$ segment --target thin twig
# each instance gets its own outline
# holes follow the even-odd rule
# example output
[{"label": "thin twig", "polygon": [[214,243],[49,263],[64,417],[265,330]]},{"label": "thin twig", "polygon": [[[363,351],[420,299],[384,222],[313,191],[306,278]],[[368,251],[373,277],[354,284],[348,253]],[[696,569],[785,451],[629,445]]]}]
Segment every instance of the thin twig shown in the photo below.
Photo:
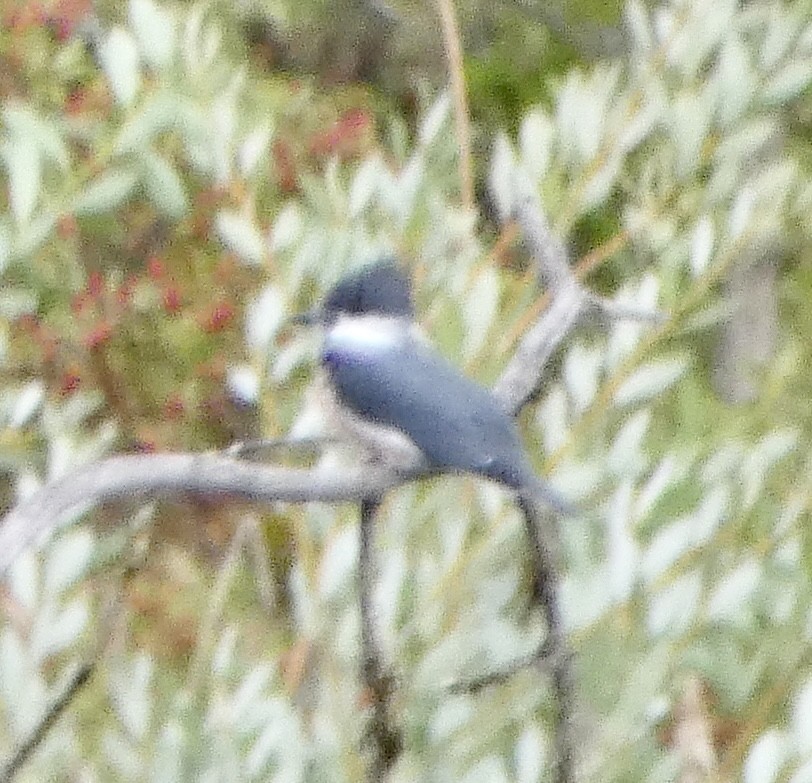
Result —
[{"label": "thin twig", "polygon": [[512,207],[512,216],[520,226],[524,243],[535,262],[539,275],[544,283],[556,294],[566,283],[577,282],[571,267],[569,254],[565,245],[552,229],[537,195],[528,182],[524,181],[517,172],[514,177],[514,201]]},{"label": "thin twig", "polygon": [[245,459],[259,456],[264,453],[292,450],[296,451],[317,453],[327,445],[334,443],[335,439],[323,436],[294,438],[288,437],[269,439],[259,439],[244,441],[238,441],[232,444],[221,453],[228,457]]},{"label": "thin twig", "polygon": [[533,594],[544,615],[547,627],[547,638],[543,649],[550,666],[556,713],[554,725],[554,739],[556,767],[554,779],[557,783],[573,783],[576,779],[576,745],[574,735],[575,694],[572,656],[564,627],[559,604],[560,595],[557,538],[555,526],[547,525],[542,528],[539,510],[530,498],[520,497],[519,504],[523,514],[530,551]]},{"label": "thin twig", "polygon": [[451,87],[454,100],[454,108],[456,135],[459,148],[459,171],[462,201],[466,209],[474,210],[475,202],[469,115],[464,76],[463,59],[458,26],[452,0],[436,0],[441,21],[444,43],[449,65]]},{"label": "thin twig", "polygon": [[520,672],[535,666],[541,667],[549,662],[551,653],[549,639],[545,639],[545,641],[529,654],[514,660],[508,666],[468,679],[455,682],[449,686],[449,692],[458,694],[465,693],[476,693],[487,688],[502,684]]},{"label": "thin twig", "polygon": [[403,743],[401,732],[392,715],[392,697],[395,686],[393,677],[386,669],[383,653],[376,639],[372,593],[375,572],[374,563],[374,522],[379,503],[377,499],[366,498],[361,503],[359,562],[359,596],[361,620],[362,678],[372,700],[372,714],[366,733],[367,743],[371,759],[367,772],[367,783],[380,783],[401,752]]},{"label": "thin twig", "polygon": [[54,699],[30,735],[19,745],[11,759],[0,769],[0,783],[10,783],[44,739],[51,728],[91,678],[96,666],[96,661],[79,665],[61,694]]}]

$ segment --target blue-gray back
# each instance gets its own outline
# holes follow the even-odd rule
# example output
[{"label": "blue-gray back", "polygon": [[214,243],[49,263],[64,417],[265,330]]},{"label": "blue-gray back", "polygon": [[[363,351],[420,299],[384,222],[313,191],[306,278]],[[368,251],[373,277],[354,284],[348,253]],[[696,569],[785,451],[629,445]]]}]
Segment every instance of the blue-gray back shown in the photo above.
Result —
[{"label": "blue-gray back", "polygon": [[535,478],[527,461],[513,420],[500,409],[497,401],[488,390],[465,377],[452,365],[423,342],[412,337],[403,337],[397,341],[382,340],[380,348],[326,343],[322,359],[340,400],[355,413],[371,421],[396,428],[409,436],[424,453],[432,466],[442,469],[478,473],[518,489]]}]

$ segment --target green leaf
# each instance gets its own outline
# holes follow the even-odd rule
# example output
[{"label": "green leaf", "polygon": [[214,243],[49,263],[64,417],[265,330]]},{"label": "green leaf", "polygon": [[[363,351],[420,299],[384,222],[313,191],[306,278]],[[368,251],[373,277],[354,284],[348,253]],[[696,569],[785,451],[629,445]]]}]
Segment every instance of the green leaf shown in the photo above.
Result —
[{"label": "green leaf", "polygon": [[171,62],[174,55],[176,26],[174,17],[163,8],[158,6],[150,0],[130,0],[129,13],[129,18],[141,51],[147,63],[155,69],[162,69]]},{"label": "green leaf", "polygon": [[620,77],[620,69],[616,67],[597,69],[591,76],[587,77],[580,73],[574,72],[569,75],[559,95],[556,108],[556,123],[558,130],[558,142],[570,163],[587,163],[596,156],[604,139],[606,123],[610,108],[617,99],[618,84]]},{"label": "green leaf", "polygon": [[419,133],[419,143],[424,146],[428,146],[432,144],[449,117],[451,109],[451,99],[448,91],[443,91],[426,114],[420,126]]},{"label": "green leaf", "polygon": [[563,365],[563,379],[575,410],[579,412],[585,411],[591,403],[597,393],[599,378],[603,365],[602,353],[598,350],[578,342],[573,345],[566,354]]},{"label": "green leaf", "polygon": [[81,529],[64,534],[52,544],[48,551],[44,571],[44,586],[47,594],[54,595],[62,592],[77,582],[86,572],[91,560],[95,545],[95,537],[90,531]]},{"label": "green leaf", "polygon": [[753,598],[764,578],[763,570],[760,564],[753,558],[747,558],[746,560],[720,578],[709,598],[707,611],[709,617],[713,620],[725,620],[729,622],[739,621],[751,614],[753,607]]},{"label": "green leaf", "polygon": [[693,275],[697,277],[703,274],[707,267],[713,252],[714,242],[714,227],[711,218],[707,215],[703,215],[697,223],[692,234],[691,241],[690,262]]},{"label": "green leaf", "polygon": [[731,239],[735,240],[747,229],[754,209],[756,198],[752,188],[749,184],[743,186],[737,195],[731,208],[728,220],[728,228]]},{"label": "green leaf", "polygon": [[644,408],[632,414],[623,424],[616,436],[607,457],[607,463],[613,472],[620,476],[637,475],[646,462],[643,453],[644,440],[650,425],[652,416],[649,408]]},{"label": "green leaf", "polygon": [[20,286],[13,286],[5,283],[0,291],[0,317],[10,320],[13,320],[27,314],[32,314],[36,311],[39,298],[37,293],[28,288]]},{"label": "green leaf", "polygon": [[547,760],[548,752],[547,743],[543,734],[537,726],[531,724],[526,726],[515,744],[514,755],[517,783],[533,783],[543,778],[545,768],[550,768]]},{"label": "green leaf", "polygon": [[532,179],[539,179],[546,173],[551,155],[553,142],[555,135],[555,127],[546,113],[539,109],[528,113],[523,120],[519,132],[519,146],[521,153],[521,160]]},{"label": "green leaf", "polygon": [[16,429],[26,426],[41,407],[44,396],[44,386],[42,380],[33,380],[14,392],[13,406],[10,412],[6,423],[8,427]]},{"label": "green leaf", "polygon": [[223,210],[216,216],[215,227],[218,235],[223,243],[243,260],[251,264],[259,264],[263,261],[266,251],[266,244],[264,238],[251,219],[240,213],[228,210]]},{"label": "green leaf", "polygon": [[625,18],[632,42],[638,57],[649,55],[652,47],[652,32],[647,7],[639,0],[630,0],[625,5]]},{"label": "green leaf", "polygon": [[669,583],[649,596],[649,606],[646,620],[647,630],[652,637],[663,635],[676,637],[686,632],[695,621],[701,604],[702,578],[698,572],[694,571]]},{"label": "green leaf", "polygon": [[37,214],[27,225],[21,227],[14,240],[12,255],[23,256],[30,255],[44,243],[55,227],[57,216],[53,211]]},{"label": "green leaf", "polygon": [[724,40],[716,69],[717,108],[722,122],[729,125],[739,120],[747,108],[757,88],[757,77],[753,72],[749,52],[737,35],[730,35]]},{"label": "green leaf", "polygon": [[274,222],[271,234],[271,245],[273,250],[277,252],[291,247],[301,236],[303,228],[303,218],[299,208],[294,202],[290,202],[282,208]]},{"label": "green leaf", "polygon": [[513,150],[507,137],[503,134],[499,134],[495,140],[489,169],[488,182],[488,189],[500,220],[505,221],[514,209],[514,184],[515,160]]},{"label": "green leaf", "polygon": [[791,745],[787,736],[776,728],[772,728],[764,731],[750,746],[749,752],[743,766],[743,783],[773,783],[778,780],[783,761],[788,757],[791,751]]},{"label": "green leaf", "polygon": [[397,225],[401,227],[406,224],[414,211],[416,198],[425,181],[426,172],[423,154],[417,151],[394,179],[385,167],[380,168],[378,184],[386,207],[397,220]]},{"label": "green leaf", "polygon": [[110,683],[110,691],[111,703],[119,719],[132,737],[137,739],[145,737],[151,723],[151,700],[149,695],[153,684],[154,664],[147,654],[141,652],[128,667],[117,668],[111,672]]},{"label": "green leaf", "polygon": [[139,56],[136,44],[131,34],[121,27],[114,27],[102,45],[100,51],[101,63],[117,102],[126,106],[132,103],[140,87],[141,80]]},{"label": "green leaf", "polygon": [[120,155],[147,147],[155,136],[173,127],[178,120],[179,104],[178,96],[165,92],[160,92],[148,99],[140,110],[124,125],[115,142],[114,147],[115,153]]},{"label": "green leaf", "polygon": [[663,393],[684,374],[688,367],[688,360],[684,357],[678,357],[670,359],[655,360],[639,368],[622,383],[615,393],[615,402],[619,405],[628,405],[642,401]]},{"label": "green leaf", "polygon": [[812,82],[812,58],[808,58],[792,60],[772,78],[767,83],[764,95],[768,101],[777,104],[783,104],[801,94]]},{"label": "green leaf", "polygon": [[799,31],[798,19],[786,13],[772,13],[766,35],[759,48],[760,61],[764,69],[768,71],[773,70],[788,53]]},{"label": "green leaf", "polygon": [[499,301],[500,289],[498,276],[493,266],[487,266],[479,270],[473,283],[463,300],[463,315],[466,326],[463,354],[468,359],[474,356],[481,350],[494,323]]},{"label": "green leaf", "polygon": [[621,173],[624,157],[615,149],[606,154],[596,169],[590,172],[590,176],[586,181],[581,192],[579,202],[580,209],[584,212],[589,212],[604,202],[610,194]]},{"label": "green leaf", "polygon": [[28,106],[20,104],[10,104],[3,109],[3,119],[6,127],[10,134],[19,138],[29,140],[47,157],[62,169],[66,169],[69,163],[69,153],[55,122],[44,119],[31,110]]},{"label": "green leaf", "polygon": [[249,132],[239,146],[237,155],[240,172],[246,177],[250,177],[266,155],[272,132],[270,124],[266,123]]},{"label": "green leaf", "polygon": [[9,192],[11,211],[18,225],[29,223],[39,196],[41,181],[41,160],[39,151],[33,140],[22,137],[16,137],[3,143],[2,152],[9,180]]},{"label": "green leaf", "polygon": [[5,221],[0,221],[0,274],[2,274],[5,269],[11,254],[11,240],[9,230]]},{"label": "green leaf", "polygon": [[349,218],[358,218],[374,196],[378,186],[379,174],[380,169],[383,165],[379,157],[375,155],[365,160],[357,170],[349,189],[348,210]]},{"label": "green leaf", "polygon": [[38,662],[56,654],[75,644],[86,627],[90,618],[90,613],[86,600],[81,597],[77,597],[62,608],[48,611],[44,622],[40,625],[41,631],[32,641],[32,651]]},{"label": "green leaf", "polygon": [[207,6],[203,4],[195,4],[189,14],[182,32],[182,38],[181,49],[184,61],[189,72],[196,75],[210,67],[220,47],[223,35],[217,26],[205,24],[206,18]]},{"label": "green leaf", "polygon": [[174,167],[160,155],[150,151],[144,154],[142,159],[145,170],[142,180],[149,196],[160,212],[172,219],[176,220],[184,216],[188,210],[188,202],[184,186]]},{"label": "green leaf", "polygon": [[74,213],[78,216],[83,216],[112,211],[124,201],[131,193],[138,179],[132,171],[113,168],[102,174],[88,186],[78,197],[73,209]]},{"label": "green leaf", "polygon": [[691,175],[699,164],[700,154],[714,111],[712,95],[709,89],[700,93],[685,91],[678,95],[672,106],[670,122],[671,137],[676,153],[676,173],[683,178]]}]

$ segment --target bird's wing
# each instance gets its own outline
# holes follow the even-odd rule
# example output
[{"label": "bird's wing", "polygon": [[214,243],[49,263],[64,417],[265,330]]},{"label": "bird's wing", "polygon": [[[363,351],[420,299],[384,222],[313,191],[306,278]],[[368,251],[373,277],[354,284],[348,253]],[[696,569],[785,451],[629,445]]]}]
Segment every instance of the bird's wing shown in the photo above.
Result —
[{"label": "bird's wing", "polygon": [[462,375],[457,369],[429,347],[411,338],[380,352],[325,351],[323,359],[340,400],[362,418],[400,430],[412,439],[434,467],[479,473],[517,488],[527,481],[530,470],[512,419],[500,409],[497,401],[490,392]]}]

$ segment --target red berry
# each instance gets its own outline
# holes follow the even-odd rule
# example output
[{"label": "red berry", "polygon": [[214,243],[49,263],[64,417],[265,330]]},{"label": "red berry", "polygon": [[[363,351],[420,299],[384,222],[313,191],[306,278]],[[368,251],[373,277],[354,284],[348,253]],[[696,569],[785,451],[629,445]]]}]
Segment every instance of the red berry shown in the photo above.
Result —
[{"label": "red berry", "polygon": [[135,279],[133,276],[129,276],[122,282],[117,291],[116,296],[118,304],[125,307],[131,301],[134,287],[135,287]]},{"label": "red berry", "polygon": [[71,301],[71,309],[74,314],[79,314],[84,310],[87,304],[89,297],[86,292],[82,291],[83,292],[78,292],[73,295]]},{"label": "red berry", "polygon": [[226,302],[219,302],[210,313],[206,322],[203,327],[205,331],[211,333],[220,331],[226,328],[233,318],[234,314],[234,310],[230,303]]},{"label": "red berry", "polygon": [[165,400],[164,408],[165,414],[168,419],[178,419],[185,412],[185,406],[181,397],[177,394],[173,394]]},{"label": "red berry", "polygon": [[97,298],[103,290],[104,284],[104,279],[100,271],[93,270],[88,277],[86,289],[89,296],[93,298]]},{"label": "red berry", "polygon": [[101,322],[85,336],[83,342],[86,348],[93,350],[100,348],[104,344],[109,341],[112,334],[112,326],[107,322]]},{"label": "red berry", "polygon": [[159,280],[165,276],[165,265],[162,259],[159,256],[153,255],[149,257],[147,264],[148,275],[154,280]]},{"label": "red berry", "polygon": [[58,220],[56,228],[58,236],[63,239],[68,239],[74,237],[77,232],[77,223],[75,217],[72,215],[62,215]]},{"label": "red berry", "polygon": [[68,371],[63,374],[61,381],[59,392],[61,396],[68,396],[76,391],[80,385],[81,379],[77,372]]},{"label": "red berry", "polygon": [[175,286],[168,286],[163,293],[163,306],[165,311],[170,314],[175,314],[181,309],[182,303],[180,292],[178,290]]}]

